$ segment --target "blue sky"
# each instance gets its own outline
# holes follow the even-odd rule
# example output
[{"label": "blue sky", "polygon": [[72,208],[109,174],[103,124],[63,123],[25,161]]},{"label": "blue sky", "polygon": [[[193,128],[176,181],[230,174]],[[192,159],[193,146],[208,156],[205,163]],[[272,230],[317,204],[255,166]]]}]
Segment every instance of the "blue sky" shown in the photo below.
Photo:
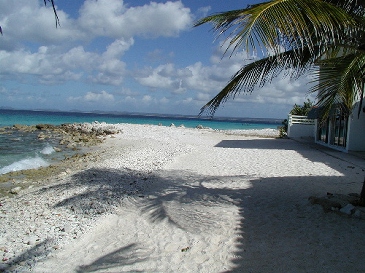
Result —
[{"label": "blue sky", "polygon": [[[225,47],[221,47],[222,42],[211,30],[211,24],[193,28],[193,23],[200,18],[218,12],[242,8],[259,1],[217,0],[149,1],[141,0],[76,0],[72,1],[55,0],[61,25],[56,29],[54,15],[49,4],[46,8],[43,0],[1,0],[0,5],[0,24],[4,34],[0,38],[0,107],[12,107],[18,109],[48,109],[90,111],[94,110],[151,113],[196,115],[204,104],[223,88],[232,75],[250,58],[242,49],[231,57],[222,58]],[[268,85],[254,91],[251,95],[243,94],[227,102],[216,112],[216,116],[223,116],[269,118],[284,118],[295,103],[301,104],[308,98],[308,78],[305,77],[295,81],[280,77]]]}]

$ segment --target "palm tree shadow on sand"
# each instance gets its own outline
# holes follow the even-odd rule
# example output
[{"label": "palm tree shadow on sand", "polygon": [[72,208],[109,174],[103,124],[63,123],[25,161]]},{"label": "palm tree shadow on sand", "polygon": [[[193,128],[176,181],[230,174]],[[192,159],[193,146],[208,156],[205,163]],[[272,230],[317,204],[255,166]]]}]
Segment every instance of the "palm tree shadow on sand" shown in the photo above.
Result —
[{"label": "palm tree shadow on sand", "polygon": [[[213,229],[218,230],[223,223],[221,215],[210,213],[212,208],[218,207],[223,204],[236,206],[244,195],[244,191],[222,188],[212,189],[203,184],[219,181],[223,177],[200,177],[195,174],[187,172],[171,172],[163,171],[159,173],[145,173],[127,169],[120,170],[102,169],[93,168],[75,174],[69,182],[41,189],[39,193],[45,193],[49,191],[57,191],[61,197],[64,193],[70,192],[73,187],[80,194],[68,196],[53,207],[63,207],[74,213],[84,213],[90,216],[112,211],[117,208],[122,202],[126,200],[142,213],[152,223],[158,223],[166,220],[171,225],[179,229],[195,233],[203,230],[209,232]],[[96,272],[100,270],[111,270],[134,264],[140,263],[149,259],[158,259],[158,257],[149,254],[149,250],[136,242],[129,245],[121,247],[99,258],[87,265],[82,265],[77,268],[77,272]],[[179,210],[170,210],[172,203],[180,207],[189,206],[185,211]],[[247,177],[227,177],[227,179],[247,179]],[[195,210],[193,204],[199,204],[203,209]],[[146,272],[145,268],[142,272]]]},{"label": "palm tree shadow on sand", "polygon": [[[211,209],[224,205],[235,206],[239,215],[239,222],[230,223],[235,230],[234,252],[227,262],[228,269],[221,272],[364,272],[365,268],[359,261],[365,258],[363,249],[365,238],[359,236],[365,229],[365,221],[344,218],[332,213],[324,213],[321,208],[308,204],[308,196],[318,193],[345,187],[342,177],[312,176],[310,182],[306,176],[300,177],[289,176],[260,178],[244,176],[203,176],[187,171],[162,171],[148,173],[127,169],[118,170],[93,168],[75,174],[69,183],[46,188],[40,192],[57,191],[61,194],[72,188],[80,188],[79,194],[67,197],[55,205],[55,207],[64,207],[75,213],[102,214],[118,207],[126,198],[153,223],[165,221],[178,228],[191,232],[219,232],[220,225],[227,224],[224,212],[213,214]],[[143,248],[136,242],[105,254],[88,265],[82,265],[77,268],[78,272],[96,272],[100,270],[111,270],[160,258],[155,256],[149,256],[149,249]],[[298,151],[314,163],[318,158],[307,151],[308,147],[303,147]],[[183,213],[179,210],[169,209],[171,205],[190,208]],[[335,159],[326,163],[337,169],[338,163]],[[205,211],[194,210],[194,206],[199,204]],[[233,148],[242,149],[239,143],[233,143]],[[227,141],[221,148],[232,148]],[[237,187],[227,187],[232,180]],[[251,143],[261,147],[260,141]],[[140,271],[147,272],[142,267]]]},{"label": "palm tree shadow on sand", "polygon": [[[95,272],[102,270],[106,270],[111,268],[129,265],[135,264],[143,261],[147,260],[149,256],[147,252],[142,254],[140,252],[140,247],[136,244],[131,244],[120,248],[106,255],[99,258],[92,263],[88,265],[79,266],[76,271],[76,272],[80,273]],[[132,272],[144,272],[142,271],[134,271]],[[139,254],[136,255],[137,250]],[[127,272],[126,270],[122,272]]]},{"label": "palm tree shadow on sand", "polygon": [[33,264],[35,259],[40,260],[45,259],[50,252],[51,252],[51,248],[52,242],[49,240],[45,240],[43,241],[38,243],[34,246],[26,251],[25,251],[14,258],[8,263],[4,265],[0,268],[0,272],[18,272],[16,267],[20,264],[24,264],[25,265],[29,264]]}]

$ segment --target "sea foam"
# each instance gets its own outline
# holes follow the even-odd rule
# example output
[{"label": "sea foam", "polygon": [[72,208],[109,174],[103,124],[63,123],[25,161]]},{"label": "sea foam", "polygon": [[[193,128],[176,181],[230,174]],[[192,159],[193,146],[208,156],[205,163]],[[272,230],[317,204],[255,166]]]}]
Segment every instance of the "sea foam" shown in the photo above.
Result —
[{"label": "sea foam", "polygon": [[49,155],[55,152],[54,148],[49,144],[46,144],[48,145],[39,152],[46,155]]},{"label": "sea foam", "polygon": [[0,174],[3,174],[15,171],[31,169],[35,169],[41,167],[45,167],[49,166],[49,163],[42,158],[38,156],[36,157],[23,159],[19,161],[13,163],[0,169]]}]

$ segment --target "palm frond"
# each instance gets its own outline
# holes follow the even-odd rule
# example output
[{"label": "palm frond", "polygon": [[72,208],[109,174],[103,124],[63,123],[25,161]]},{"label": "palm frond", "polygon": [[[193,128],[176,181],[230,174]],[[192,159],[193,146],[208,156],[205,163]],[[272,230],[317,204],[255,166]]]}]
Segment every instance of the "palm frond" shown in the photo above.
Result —
[{"label": "palm frond", "polygon": [[321,68],[319,72],[316,76],[316,79],[319,83],[311,89],[311,92],[317,92],[317,97],[318,101],[317,105],[323,107],[323,115],[327,117],[334,105],[342,105],[343,109],[350,112],[355,102],[360,100],[361,105],[364,89],[365,53],[355,52],[353,54],[337,57],[332,57],[318,61]]},{"label": "palm frond", "polygon": [[57,12],[56,7],[54,1],[55,0],[44,0],[45,7],[47,5],[47,1],[51,3],[55,17],[56,27],[57,29],[57,26],[60,26],[60,22]]},{"label": "palm frond", "polygon": [[304,74],[311,67],[313,67],[314,63],[318,57],[322,55],[321,47],[316,47],[317,54],[312,54],[310,49],[307,47],[302,50],[301,58],[297,57],[294,50],[285,52],[274,56],[270,56],[249,64],[243,67],[235,74],[224,88],[211,100],[207,104],[201,108],[200,115],[206,112],[210,115],[213,115],[219,106],[230,98],[234,98],[238,94],[242,92],[245,93],[250,93],[257,87],[261,87],[283,73],[286,76],[296,79]]},{"label": "palm frond", "polygon": [[318,64],[321,69],[319,83],[311,90],[318,92],[318,104],[325,106],[327,115],[333,105],[339,103],[349,109],[358,98],[361,102],[364,94],[365,66],[363,56],[365,52],[365,0],[274,0],[250,6],[244,9],[215,14],[204,18],[198,21],[195,26],[207,23],[213,23],[213,29],[220,35],[227,35],[228,48],[234,52],[243,47],[246,51],[256,51],[260,48],[266,55],[262,59],[241,68],[221,91],[201,109],[200,115],[206,111],[213,115],[218,107],[229,98],[234,98],[237,94],[251,92],[257,87],[261,87],[281,73],[294,77],[298,77],[311,68],[318,72]]},{"label": "palm frond", "polygon": [[280,54],[282,50],[278,46],[283,39],[291,42],[291,47],[286,50],[298,49],[304,47],[314,48],[320,40],[324,42],[333,41],[337,41],[341,38],[337,35],[344,29],[350,30],[355,24],[354,18],[343,9],[325,1],[301,0],[274,0],[272,1],[250,6],[246,9],[232,11],[215,14],[204,18],[198,21],[194,26],[198,26],[209,22],[213,24],[213,29],[221,34],[227,34],[229,29],[234,29],[227,35],[230,37],[228,48],[233,47],[233,51],[242,47],[250,52],[255,51],[259,48],[263,51],[268,49],[272,50],[275,54]]},{"label": "palm frond", "polygon": [[365,1],[363,0],[349,0],[345,1],[341,0],[325,0],[326,2],[331,3],[336,6],[343,8],[344,10],[350,14],[354,15],[361,16],[361,17],[365,15]]}]

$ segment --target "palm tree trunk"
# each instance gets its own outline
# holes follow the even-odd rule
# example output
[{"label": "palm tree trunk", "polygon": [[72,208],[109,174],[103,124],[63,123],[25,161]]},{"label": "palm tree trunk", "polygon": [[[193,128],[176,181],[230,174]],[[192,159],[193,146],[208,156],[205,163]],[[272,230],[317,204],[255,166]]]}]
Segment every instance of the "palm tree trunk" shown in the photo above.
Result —
[{"label": "palm tree trunk", "polygon": [[365,206],[365,177],[364,180],[362,188],[360,195],[359,205],[361,206]]}]

